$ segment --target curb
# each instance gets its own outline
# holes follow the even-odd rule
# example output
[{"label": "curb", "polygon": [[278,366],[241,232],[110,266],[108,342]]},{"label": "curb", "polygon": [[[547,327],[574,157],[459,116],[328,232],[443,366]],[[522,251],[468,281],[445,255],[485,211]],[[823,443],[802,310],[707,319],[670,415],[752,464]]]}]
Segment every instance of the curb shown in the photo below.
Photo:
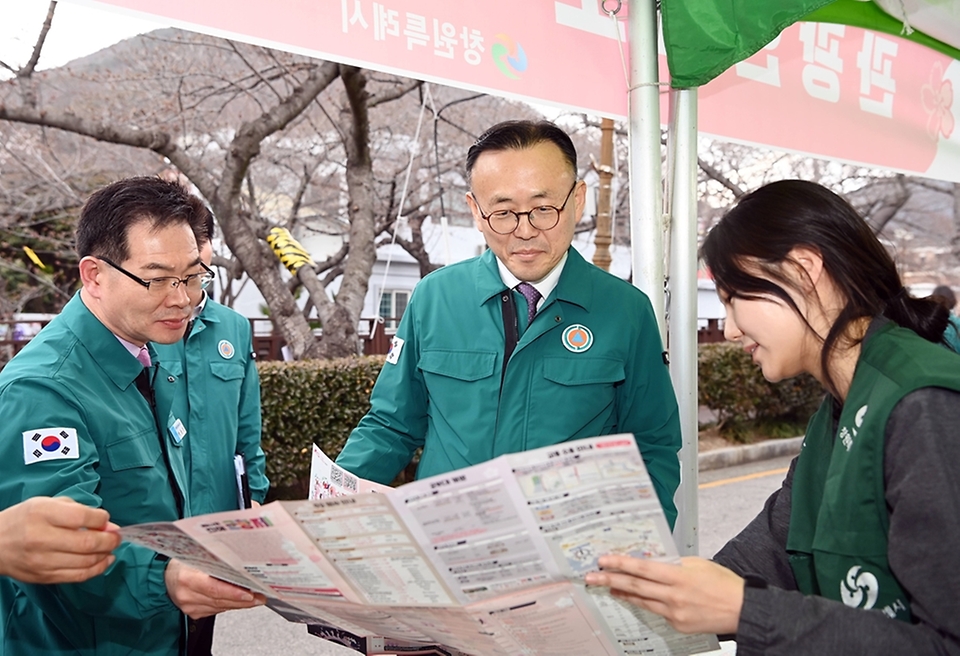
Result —
[{"label": "curb", "polygon": [[783,456],[792,456],[799,453],[804,437],[800,436],[793,438],[769,440],[755,444],[711,450],[698,455],[698,471],[704,471],[718,469]]}]

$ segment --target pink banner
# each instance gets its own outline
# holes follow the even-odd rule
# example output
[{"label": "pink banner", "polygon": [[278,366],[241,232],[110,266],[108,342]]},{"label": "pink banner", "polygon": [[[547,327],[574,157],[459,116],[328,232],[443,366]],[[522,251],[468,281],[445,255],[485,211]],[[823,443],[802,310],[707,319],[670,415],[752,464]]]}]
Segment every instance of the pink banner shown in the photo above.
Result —
[{"label": "pink banner", "polygon": [[[557,105],[604,116],[625,119],[627,87],[622,61],[628,60],[626,43],[618,44],[617,31],[625,38],[625,2],[617,24],[602,11],[600,0],[441,2],[430,0],[274,0],[267,4],[253,0],[99,0],[99,4],[155,15],[186,28],[342,62],[514,98]],[[718,137],[870,165],[960,181],[960,132],[954,90],[960,82],[960,62],[908,41],[847,26],[805,23],[791,26],[762,51],[724,74],[700,90],[699,119],[701,131]],[[662,80],[667,78],[665,56],[660,54]]]},{"label": "pink banner", "polygon": [[[960,139],[955,120],[954,82],[946,75],[960,76],[960,64],[941,54],[908,41],[848,26],[802,23],[790,27],[762,51],[735,66],[700,90],[699,125],[703,133],[879,167],[943,176],[960,181]],[[953,170],[941,160],[952,152]]]},{"label": "pink banner", "polygon": [[[600,10],[600,0],[564,2],[499,0],[443,2],[428,0],[272,0],[268,3],[254,0],[98,0],[103,7],[115,6],[161,17],[187,29],[239,39],[327,59],[514,98],[548,102],[595,113],[625,116],[626,83],[616,36],[617,24]],[[626,26],[620,21],[620,32],[625,35]]]}]

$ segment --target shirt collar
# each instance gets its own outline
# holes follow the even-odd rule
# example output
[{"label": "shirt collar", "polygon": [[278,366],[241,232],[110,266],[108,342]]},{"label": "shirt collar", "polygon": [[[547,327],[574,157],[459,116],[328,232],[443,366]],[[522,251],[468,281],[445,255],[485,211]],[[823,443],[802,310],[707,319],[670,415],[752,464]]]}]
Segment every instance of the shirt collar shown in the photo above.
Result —
[{"label": "shirt collar", "polygon": [[137,358],[139,354],[142,347],[137,345],[122,338],[114,334],[114,335],[118,340],[131,355],[135,358]]},{"label": "shirt collar", "polygon": [[[558,283],[568,256],[568,252],[564,252],[562,258],[555,266],[545,277],[538,281],[526,281],[530,284],[540,293],[541,298],[538,304],[538,309],[554,290]],[[496,259],[501,280],[509,289],[515,289],[522,281],[509,271],[502,261]]]},{"label": "shirt collar", "polygon": [[195,307],[193,312],[192,319],[196,319],[202,312],[209,298],[205,290],[203,290],[202,298],[199,304]]}]

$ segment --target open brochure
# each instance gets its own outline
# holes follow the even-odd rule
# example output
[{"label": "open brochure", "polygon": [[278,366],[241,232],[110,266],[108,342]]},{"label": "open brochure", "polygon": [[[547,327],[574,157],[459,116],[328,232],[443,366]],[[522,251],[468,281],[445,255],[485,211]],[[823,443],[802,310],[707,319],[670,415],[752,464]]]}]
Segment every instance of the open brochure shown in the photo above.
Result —
[{"label": "open brochure", "polygon": [[598,556],[612,552],[666,560],[678,559],[672,536],[632,435],[615,435],[585,439],[502,457],[474,466],[389,489],[351,476],[323,457],[314,466],[313,492],[329,498],[274,502],[262,507],[193,517],[170,523],[143,524],[122,528],[122,536],[222,579],[267,595],[269,606],[287,619],[311,625],[310,632],[365,653],[424,653],[490,655],[668,655],[701,653],[719,648],[715,636],[679,634],[662,619],[583,583],[583,574],[596,569]]}]

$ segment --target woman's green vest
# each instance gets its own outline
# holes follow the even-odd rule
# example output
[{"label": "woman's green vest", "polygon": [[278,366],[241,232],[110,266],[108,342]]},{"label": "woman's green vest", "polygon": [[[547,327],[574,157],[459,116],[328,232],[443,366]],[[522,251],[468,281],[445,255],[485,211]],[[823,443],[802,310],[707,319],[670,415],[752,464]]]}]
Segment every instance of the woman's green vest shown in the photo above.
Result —
[{"label": "woman's green vest", "polygon": [[960,391],[960,358],[889,321],[869,335],[862,348],[851,385],[835,433],[832,423],[834,399],[828,395],[808,426],[794,475],[787,549],[800,592],[838,600],[851,607],[880,610],[891,617],[910,622],[909,598],[891,572],[887,556],[889,519],[885,500],[884,467],[885,427],[891,411],[904,396],[922,387],[941,387]]}]

